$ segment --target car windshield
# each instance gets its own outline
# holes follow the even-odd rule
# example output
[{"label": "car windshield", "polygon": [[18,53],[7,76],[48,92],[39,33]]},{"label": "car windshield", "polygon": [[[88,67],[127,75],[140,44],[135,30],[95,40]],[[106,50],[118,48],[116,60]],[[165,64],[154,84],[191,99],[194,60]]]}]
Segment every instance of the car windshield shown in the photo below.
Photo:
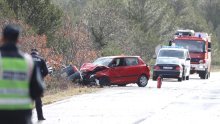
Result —
[{"label": "car windshield", "polygon": [[178,50],[160,50],[158,57],[175,57],[180,59],[184,59],[184,51]]},{"label": "car windshield", "polygon": [[99,58],[93,62],[94,65],[98,65],[109,66],[110,62],[114,59],[110,58]]},{"label": "car windshield", "polygon": [[175,45],[184,47],[185,48],[189,50],[189,52],[205,52],[205,42],[203,41],[187,40],[176,40],[174,41]]},{"label": "car windshield", "polygon": [[179,59],[175,58],[169,58],[159,57],[161,58],[157,58],[156,64],[177,64],[178,66],[179,62]]}]

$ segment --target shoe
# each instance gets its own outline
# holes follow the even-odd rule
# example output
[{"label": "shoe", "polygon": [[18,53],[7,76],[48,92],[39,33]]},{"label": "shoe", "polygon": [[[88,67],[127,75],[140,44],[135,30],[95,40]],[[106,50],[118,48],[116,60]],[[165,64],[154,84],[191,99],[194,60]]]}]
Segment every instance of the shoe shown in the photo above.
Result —
[{"label": "shoe", "polygon": [[43,117],[37,119],[40,121],[47,120]]}]

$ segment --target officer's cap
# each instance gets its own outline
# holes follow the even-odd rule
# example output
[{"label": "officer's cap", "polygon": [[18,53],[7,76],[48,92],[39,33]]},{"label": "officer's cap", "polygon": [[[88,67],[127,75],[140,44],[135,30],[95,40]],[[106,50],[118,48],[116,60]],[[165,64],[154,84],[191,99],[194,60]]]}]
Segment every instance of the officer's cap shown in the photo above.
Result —
[{"label": "officer's cap", "polygon": [[3,28],[3,37],[10,42],[14,42],[17,41],[18,38],[20,33],[20,29],[17,25],[11,24],[7,25]]}]

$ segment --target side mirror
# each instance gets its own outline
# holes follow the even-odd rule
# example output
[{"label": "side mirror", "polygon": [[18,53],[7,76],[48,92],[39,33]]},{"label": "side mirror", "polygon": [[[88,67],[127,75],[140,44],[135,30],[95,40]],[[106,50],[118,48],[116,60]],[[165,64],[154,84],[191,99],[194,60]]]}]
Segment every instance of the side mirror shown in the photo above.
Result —
[{"label": "side mirror", "polygon": [[172,46],[172,41],[169,41],[169,42],[168,46]]},{"label": "side mirror", "polygon": [[191,58],[187,58],[186,60],[191,60]]},{"label": "side mirror", "polygon": [[208,44],[208,52],[211,52],[211,46],[212,46],[210,42]]},{"label": "side mirror", "polygon": [[112,68],[117,66],[115,65],[117,64],[113,64],[109,67],[113,67]]}]

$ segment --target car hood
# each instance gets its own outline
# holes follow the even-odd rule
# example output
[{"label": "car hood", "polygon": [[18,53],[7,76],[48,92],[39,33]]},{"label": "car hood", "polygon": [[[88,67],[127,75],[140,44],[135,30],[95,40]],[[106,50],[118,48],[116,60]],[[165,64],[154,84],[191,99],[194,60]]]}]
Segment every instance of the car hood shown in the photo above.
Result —
[{"label": "car hood", "polygon": [[109,68],[109,67],[101,65],[96,65],[92,63],[85,63],[81,66],[80,70],[84,72],[88,72],[96,70],[98,68]]}]

